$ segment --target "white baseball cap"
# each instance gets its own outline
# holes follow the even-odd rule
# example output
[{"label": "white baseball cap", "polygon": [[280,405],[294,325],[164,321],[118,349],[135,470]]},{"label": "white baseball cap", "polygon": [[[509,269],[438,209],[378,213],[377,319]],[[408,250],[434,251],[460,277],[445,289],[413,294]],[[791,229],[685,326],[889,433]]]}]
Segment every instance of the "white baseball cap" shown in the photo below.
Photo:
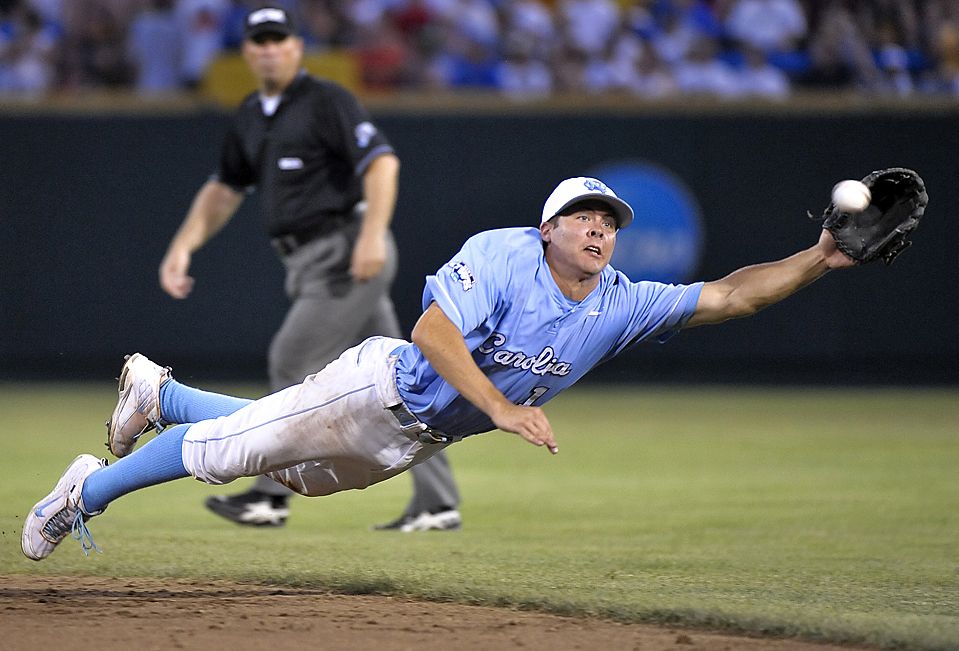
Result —
[{"label": "white baseball cap", "polygon": [[630,224],[634,216],[632,208],[624,201],[618,198],[612,190],[602,182],[597,179],[588,177],[576,177],[562,181],[553,191],[547,199],[544,205],[541,222],[544,223],[561,212],[574,203],[589,199],[599,200],[607,204],[616,218],[619,230]]}]

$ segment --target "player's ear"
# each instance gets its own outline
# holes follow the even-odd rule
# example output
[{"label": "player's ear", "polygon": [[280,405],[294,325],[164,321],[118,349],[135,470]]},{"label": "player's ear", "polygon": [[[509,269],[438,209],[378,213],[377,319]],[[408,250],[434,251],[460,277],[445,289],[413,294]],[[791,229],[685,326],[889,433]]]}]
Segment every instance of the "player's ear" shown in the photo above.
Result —
[{"label": "player's ear", "polygon": [[540,229],[541,237],[544,242],[551,242],[551,233],[554,226],[553,221],[548,221],[540,223]]}]

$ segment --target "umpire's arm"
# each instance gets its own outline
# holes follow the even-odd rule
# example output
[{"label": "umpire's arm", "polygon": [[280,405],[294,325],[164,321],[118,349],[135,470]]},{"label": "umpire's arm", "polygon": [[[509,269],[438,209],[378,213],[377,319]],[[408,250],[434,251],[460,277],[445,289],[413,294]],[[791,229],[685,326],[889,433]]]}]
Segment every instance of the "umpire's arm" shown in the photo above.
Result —
[{"label": "umpire's arm", "polygon": [[550,424],[541,408],[512,404],[492,383],[475,363],[460,331],[434,301],[427,309],[414,326],[411,338],[436,372],[465,398],[490,417],[496,427],[504,431],[515,433],[537,446],[546,446],[554,454],[558,451]]},{"label": "umpire's arm", "polygon": [[855,263],[838,250],[831,234],[823,229],[817,245],[776,262],[748,266],[740,269],[719,280],[705,283],[703,287],[695,310],[685,327],[719,323],[734,318],[749,316],[768,306],[780,301],[819,278],[831,269],[851,266]]},{"label": "umpire's arm", "polygon": [[160,285],[168,294],[179,299],[186,298],[192,289],[195,280],[188,275],[192,253],[201,247],[231,219],[241,204],[244,195],[222,182],[212,179],[202,186],[195,197],[187,215],[170,244],[159,270]]}]

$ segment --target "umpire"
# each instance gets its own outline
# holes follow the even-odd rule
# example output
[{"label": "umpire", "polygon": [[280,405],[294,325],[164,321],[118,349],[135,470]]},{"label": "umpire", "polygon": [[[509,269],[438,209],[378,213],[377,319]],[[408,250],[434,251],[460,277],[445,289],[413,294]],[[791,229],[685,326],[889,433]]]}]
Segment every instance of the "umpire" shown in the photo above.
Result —
[{"label": "umpire", "polygon": [[[218,173],[201,187],[159,267],[160,286],[174,298],[187,298],[195,281],[188,274],[192,255],[232,218],[248,192],[258,189],[265,225],[286,270],[285,291],[293,303],[269,349],[269,375],[272,392],[298,383],[321,369],[347,349],[374,335],[402,336],[389,292],[397,270],[397,249],[389,228],[396,200],[400,162],[389,143],[351,93],[335,83],[312,76],[300,68],[304,47],[286,10],[276,7],[261,7],[246,16],[242,53],[257,82],[258,90],[244,99],[223,142]],[[376,528],[411,530],[460,528],[459,494],[445,455],[438,455],[414,475],[414,496],[401,518]],[[282,526],[289,514],[287,499],[293,492],[261,475],[249,491],[237,495],[209,497],[205,505],[218,514],[240,524]]]}]

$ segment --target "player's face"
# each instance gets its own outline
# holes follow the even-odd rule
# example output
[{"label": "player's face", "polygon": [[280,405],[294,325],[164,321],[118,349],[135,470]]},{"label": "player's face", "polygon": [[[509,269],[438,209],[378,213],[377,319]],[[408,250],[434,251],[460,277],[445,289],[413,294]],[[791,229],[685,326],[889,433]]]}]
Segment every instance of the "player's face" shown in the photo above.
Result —
[{"label": "player's face", "polygon": [[244,58],[251,69],[261,91],[268,94],[280,93],[294,79],[300,66],[303,53],[303,41],[299,37],[276,34],[264,34],[252,39],[244,39],[242,51]]},{"label": "player's face", "polygon": [[615,246],[617,227],[616,219],[608,211],[597,209],[583,209],[568,215],[559,216],[544,225],[543,234],[544,240],[549,242],[548,250],[551,267],[563,267],[583,276],[590,276],[600,273],[609,262]]}]

